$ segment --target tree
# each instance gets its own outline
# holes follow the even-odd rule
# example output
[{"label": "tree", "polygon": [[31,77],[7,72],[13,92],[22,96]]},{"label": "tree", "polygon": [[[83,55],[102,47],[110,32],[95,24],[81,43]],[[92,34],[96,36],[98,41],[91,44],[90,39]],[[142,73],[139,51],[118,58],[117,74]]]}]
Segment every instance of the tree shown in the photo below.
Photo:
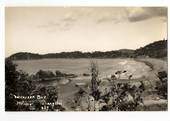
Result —
[{"label": "tree", "polygon": [[101,82],[98,77],[99,73],[99,72],[98,68],[97,63],[93,62],[92,60],[91,63],[91,78],[92,76],[91,81],[91,87],[92,95],[96,101],[97,100],[100,98],[100,93],[98,89],[100,82]]},{"label": "tree", "polygon": [[31,80],[30,81],[29,75],[22,71],[17,71],[16,69],[17,65],[12,62],[11,60],[7,59],[5,61],[5,110],[8,111],[24,110],[28,110],[28,108],[24,106],[21,107],[17,105],[17,100],[14,98],[14,94],[16,96],[29,96],[34,88],[34,87]]},{"label": "tree", "polygon": [[5,110],[8,111],[15,111],[17,108],[16,101],[14,100],[13,93],[14,95],[17,90],[16,85],[17,85],[17,81],[19,73],[16,70],[16,66],[18,65],[11,63],[13,62],[8,59],[6,59],[5,62]]}]

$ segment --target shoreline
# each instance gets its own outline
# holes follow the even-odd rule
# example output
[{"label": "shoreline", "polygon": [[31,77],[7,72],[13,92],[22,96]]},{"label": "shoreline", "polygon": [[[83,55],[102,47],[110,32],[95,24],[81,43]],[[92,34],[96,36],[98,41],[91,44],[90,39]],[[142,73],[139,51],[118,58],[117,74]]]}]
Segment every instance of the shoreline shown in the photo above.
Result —
[{"label": "shoreline", "polygon": [[167,66],[168,68],[168,61],[161,58],[160,59],[150,58],[140,58],[136,59],[133,59],[138,62],[142,62],[143,63],[151,68],[151,71],[159,72],[160,71],[166,71],[167,72],[168,70]]},{"label": "shoreline", "polygon": [[[154,65],[148,61],[147,60],[135,59],[134,58],[135,61],[144,63],[145,65],[150,67],[152,72],[153,70],[154,72]],[[144,59],[146,58],[141,58]]]}]

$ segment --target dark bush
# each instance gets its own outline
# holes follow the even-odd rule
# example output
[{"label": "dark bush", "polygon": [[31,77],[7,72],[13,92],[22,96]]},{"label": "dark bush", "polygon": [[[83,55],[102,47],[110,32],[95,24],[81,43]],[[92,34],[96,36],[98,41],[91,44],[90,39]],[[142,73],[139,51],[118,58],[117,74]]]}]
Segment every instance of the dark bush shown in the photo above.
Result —
[{"label": "dark bush", "polygon": [[57,77],[62,77],[66,75],[61,72],[57,70],[56,69],[55,73]]},{"label": "dark bush", "polygon": [[12,62],[11,60],[7,59],[5,61],[5,110],[8,111],[26,110],[28,110],[28,107],[26,106],[21,106],[17,105],[17,101],[14,97],[14,95],[21,96],[29,96],[34,88],[33,84],[32,86],[32,82],[33,81],[29,80],[29,78],[28,74],[25,73],[21,71],[17,71],[16,69],[17,65]]},{"label": "dark bush", "polygon": [[163,96],[166,100],[167,98],[168,88],[168,84],[167,73],[164,71],[160,72],[158,72],[158,75],[157,75],[160,80],[156,83],[156,87],[158,94],[158,95]]},{"label": "dark bush", "polygon": [[51,78],[51,77],[55,77],[55,74],[53,72],[49,71],[46,71],[40,70],[36,73],[36,77],[40,79]]}]

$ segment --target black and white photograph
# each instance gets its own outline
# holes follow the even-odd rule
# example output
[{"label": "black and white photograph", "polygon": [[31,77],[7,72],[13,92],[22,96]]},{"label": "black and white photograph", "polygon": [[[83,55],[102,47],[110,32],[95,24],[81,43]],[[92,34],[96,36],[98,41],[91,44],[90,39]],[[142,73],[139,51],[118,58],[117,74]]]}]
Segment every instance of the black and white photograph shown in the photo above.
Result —
[{"label": "black and white photograph", "polygon": [[106,112],[131,111],[168,111],[168,32],[168,6],[140,6],[136,7],[126,6],[48,6],[6,6],[5,9],[5,97],[5,112],[12,112],[32,111],[45,112],[97,112],[102,111]]}]

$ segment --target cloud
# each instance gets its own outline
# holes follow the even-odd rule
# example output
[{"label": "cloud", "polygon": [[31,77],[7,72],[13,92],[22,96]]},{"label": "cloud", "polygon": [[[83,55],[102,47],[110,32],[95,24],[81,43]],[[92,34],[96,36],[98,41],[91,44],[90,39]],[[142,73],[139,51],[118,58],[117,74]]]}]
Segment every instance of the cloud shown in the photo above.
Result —
[{"label": "cloud", "polygon": [[70,16],[66,16],[66,17],[55,20],[47,21],[49,22],[36,26],[39,28],[44,28],[49,30],[50,31],[57,30],[66,31],[70,29],[75,23],[77,20],[77,19]]},{"label": "cloud", "polygon": [[166,18],[167,16],[167,8],[163,7],[145,7],[141,8],[127,8],[127,18],[129,22],[136,22],[146,20],[151,18],[160,17]]},{"label": "cloud", "polygon": [[40,25],[37,26],[40,28],[44,28],[50,31],[58,30],[65,31],[69,30],[79,21],[88,21],[93,22],[97,24],[99,24],[111,22],[117,24],[117,23],[126,22],[132,22],[130,23],[142,21],[153,18],[159,17],[162,21],[162,22],[166,22],[167,20],[167,8],[165,7],[73,7],[69,7],[67,8],[61,8],[61,10],[59,10],[63,13],[59,15],[57,14],[53,17],[56,19],[49,19],[44,23]]},{"label": "cloud", "polygon": [[142,21],[153,18],[159,17],[164,21],[166,20],[167,16],[167,8],[163,7],[132,7],[128,8],[124,7],[120,7],[122,8],[117,8],[109,11],[105,11],[107,12],[102,14],[100,13],[99,12],[100,16],[96,21],[96,23],[97,23],[101,24],[99,23],[110,22],[118,23],[121,22],[127,22],[125,21],[132,22],[137,22]]},{"label": "cloud", "polygon": [[98,24],[105,22],[110,22],[119,23],[120,21],[120,20],[116,18],[106,17],[101,17],[103,18],[99,18],[97,21]]},{"label": "cloud", "polygon": [[98,18],[97,16],[96,20],[97,18],[96,23],[100,24],[101,23],[108,22],[119,23],[125,20],[127,15],[125,10],[124,9],[126,8],[120,7],[116,7],[110,8],[112,7],[108,8],[105,8],[105,10],[98,12]]}]

